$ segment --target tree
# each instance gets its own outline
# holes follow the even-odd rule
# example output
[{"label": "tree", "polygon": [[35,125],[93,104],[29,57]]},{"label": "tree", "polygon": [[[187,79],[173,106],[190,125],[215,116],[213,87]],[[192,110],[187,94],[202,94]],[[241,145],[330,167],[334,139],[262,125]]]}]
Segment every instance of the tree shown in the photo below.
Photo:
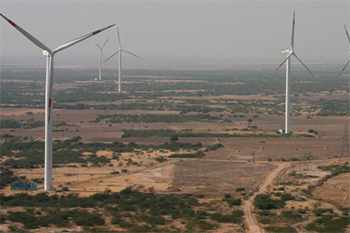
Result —
[{"label": "tree", "polygon": [[171,141],[174,142],[178,141],[178,136],[176,135],[172,135],[170,138]]}]

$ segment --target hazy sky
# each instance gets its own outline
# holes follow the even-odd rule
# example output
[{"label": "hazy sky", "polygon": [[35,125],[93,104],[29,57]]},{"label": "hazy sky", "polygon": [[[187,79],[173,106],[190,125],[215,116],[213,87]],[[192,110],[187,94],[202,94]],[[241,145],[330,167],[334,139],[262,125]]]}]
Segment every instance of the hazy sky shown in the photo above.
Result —
[{"label": "hazy sky", "polygon": [[[205,62],[252,63],[278,63],[282,61],[285,55],[281,55],[281,49],[290,49],[290,43],[293,11],[296,10],[295,43],[295,52],[306,63],[320,63],[325,62],[345,64],[349,57],[349,45],[343,25],[350,29],[350,4],[348,0],[340,1],[329,0],[325,1],[233,1],[118,1],[114,0],[106,1],[55,1],[51,0],[39,1],[26,1],[0,0],[0,12],[16,23],[50,48],[54,48],[80,36],[114,23],[119,27],[123,48],[142,57],[137,63],[148,62],[152,59],[165,60],[179,60],[184,59]],[[0,21],[1,33],[1,59],[3,63],[8,56],[17,57],[23,56],[36,59],[45,64],[45,59],[40,49],[23,36],[1,17]],[[105,48],[105,53],[107,57],[118,49],[116,26],[77,45],[60,52],[55,56],[55,60],[81,57],[97,59],[98,51],[94,43],[103,44],[106,39],[110,39]],[[124,54],[125,62],[137,59]]]}]

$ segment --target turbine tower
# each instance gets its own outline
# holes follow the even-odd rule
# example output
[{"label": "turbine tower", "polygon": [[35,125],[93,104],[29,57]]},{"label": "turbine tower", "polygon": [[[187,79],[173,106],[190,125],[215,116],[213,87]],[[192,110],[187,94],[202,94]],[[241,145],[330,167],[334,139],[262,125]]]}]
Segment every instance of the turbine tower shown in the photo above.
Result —
[{"label": "turbine tower", "polygon": [[295,53],[294,50],[294,37],[295,17],[295,12],[294,10],[293,17],[292,31],[291,40],[291,49],[289,50],[282,50],[282,54],[287,54],[287,56],[283,62],[281,64],[276,70],[277,71],[286,61],[286,97],[285,116],[285,134],[290,134],[290,78],[289,80],[290,74],[291,60],[291,56],[294,56],[307,70],[312,76],[314,76],[312,73],[306,66],[298,57]]},{"label": "turbine tower", "polygon": [[95,43],[95,44],[99,49],[99,81],[101,81],[101,77],[102,61],[102,56],[104,47],[108,41],[110,39],[107,39],[103,45],[102,47]]},{"label": "turbine tower", "polygon": [[123,49],[122,50],[120,36],[119,32],[119,28],[117,28],[118,39],[119,45],[119,49],[112,55],[107,59],[106,58],[105,62],[112,58],[114,56],[119,53],[119,58],[118,75],[118,91],[120,94],[121,90],[121,66],[122,56],[122,52],[125,52],[136,57],[141,58],[138,55],[134,54]]},{"label": "turbine tower", "polygon": [[[339,75],[340,76],[346,68],[348,65],[350,61],[350,57],[349,60],[347,62]],[[344,26],[345,30],[349,43],[350,45],[350,37],[345,25]],[[350,54],[350,51],[349,52]]]},{"label": "turbine tower", "polygon": [[54,55],[59,52],[78,43],[107,29],[114,26],[115,24],[109,26],[95,31],[80,37],[60,46],[53,50],[50,49],[45,45],[26,31],[20,27],[12,21],[0,13],[0,15],[21,33],[37,46],[43,50],[43,55],[47,56],[46,75],[46,82],[45,105],[45,174],[44,189],[48,191],[48,190],[52,190],[52,115],[53,101],[52,99],[53,95],[52,91],[53,87]]}]

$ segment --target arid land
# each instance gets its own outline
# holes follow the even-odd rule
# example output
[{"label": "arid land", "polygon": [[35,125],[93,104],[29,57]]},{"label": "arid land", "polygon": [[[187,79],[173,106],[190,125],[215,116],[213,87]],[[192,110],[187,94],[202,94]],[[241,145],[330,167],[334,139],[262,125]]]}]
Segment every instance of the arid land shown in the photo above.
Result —
[{"label": "arid land", "polygon": [[[78,164],[68,164],[64,166],[55,166],[53,170],[53,187],[58,190],[65,188],[69,190],[58,194],[76,193],[82,197],[105,191],[118,192],[128,187],[135,187],[146,193],[188,195],[204,195],[203,203],[222,198],[227,194],[237,198],[243,198],[247,203],[249,194],[258,194],[260,188],[264,193],[279,192],[283,186],[283,192],[302,198],[288,201],[286,206],[278,210],[276,214],[295,209],[307,209],[301,220],[284,219],[280,224],[292,225],[299,232],[307,232],[304,227],[315,218],[311,211],[317,208],[332,208],[335,213],[342,214],[342,210],[350,207],[349,173],[340,174],[328,179],[323,179],[331,172],[319,170],[318,166],[340,165],[350,160],[346,152],[342,151],[345,122],[349,121],[349,116],[320,116],[309,112],[291,116],[292,137],[273,137],[284,124],[284,115],[251,112],[243,113],[244,117],[232,117],[233,112],[208,112],[213,116],[218,116],[222,119],[229,118],[232,122],[221,121],[168,123],[162,122],[130,122],[114,123],[106,121],[92,122],[100,115],[148,115],[179,115],[182,111],[172,110],[142,110],[56,109],[54,104],[53,118],[55,122],[65,122],[66,125],[54,127],[53,140],[65,140],[79,136],[82,143],[102,142],[109,144],[115,142],[127,144],[131,142],[142,145],[161,145],[167,142],[172,143],[168,137],[123,137],[123,130],[171,130],[180,132],[187,131],[202,133],[216,133],[250,135],[239,137],[179,137],[177,142],[190,143],[200,143],[205,147],[222,143],[223,147],[205,152],[205,156],[201,158],[168,158],[173,152],[166,150],[138,150],[118,154],[118,159],[111,159],[116,154],[110,150],[98,150],[96,156],[104,156],[112,160],[108,165],[83,167]],[[17,121],[44,121],[44,108],[15,108],[7,107],[1,109],[1,120],[9,119]],[[0,133],[29,138],[39,141],[44,141],[44,127],[28,128],[3,128]],[[25,176],[28,180],[44,178],[44,167],[37,168],[11,168],[16,176]],[[268,100],[276,98],[272,96],[250,95],[242,97],[235,95],[221,95],[213,97],[205,96],[211,101],[218,101],[218,105],[213,107],[222,107],[222,99]],[[253,224],[244,216],[245,227],[234,224],[221,224],[216,230],[222,232],[255,232]],[[95,105],[108,104],[122,104],[133,100],[120,100],[115,102],[81,101],[75,103]],[[59,89],[77,88],[81,83],[66,84],[56,84]],[[310,98],[333,98],[327,93],[310,94]],[[13,195],[21,191],[11,191],[9,186],[1,190],[3,195]],[[253,209],[253,218],[257,218],[262,232],[266,225],[260,221],[261,217]],[[268,175],[283,164],[283,169],[267,181]],[[309,197],[302,191],[310,186],[314,186]],[[347,93],[332,96],[336,99],[347,99]],[[159,162],[154,159],[160,156],[167,158],[165,162]],[[2,214],[12,210],[7,208],[2,210]],[[239,188],[244,189],[244,194],[237,192]],[[111,229],[122,230],[113,226],[107,226]],[[193,111],[183,115],[196,115]],[[2,156],[1,161],[6,161],[8,157]],[[39,183],[37,188],[42,189],[44,185]],[[192,98],[196,100],[202,100],[201,96]],[[188,153],[189,151],[182,150],[177,153]],[[268,187],[263,187],[264,182],[268,182]],[[181,96],[171,101],[181,100]],[[252,125],[256,126],[254,130],[250,130]],[[45,231],[43,228],[34,231]],[[39,191],[31,191],[35,195]],[[252,123],[246,120],[252,118]],[[127,164],[130,160],[135,163]]]}]

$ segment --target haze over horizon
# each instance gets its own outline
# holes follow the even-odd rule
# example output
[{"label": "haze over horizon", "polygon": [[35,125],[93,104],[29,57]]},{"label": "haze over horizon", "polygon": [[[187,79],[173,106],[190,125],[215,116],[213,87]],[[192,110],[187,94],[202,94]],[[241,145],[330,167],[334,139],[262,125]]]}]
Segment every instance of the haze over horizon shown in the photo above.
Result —
[{"label": "haze over horizon", "polygon": [[[56,64],[68,65],[93,64],[98,61],[98,50],[94,43],[101,44],[109,37],[109,40],[105,48],[105,56],[108,57],[118,49],[116,28],[120,30],[122,48],[138,55],[143,59],[139,59],[123,54],[123,62],[124,66],[133,65],[138,66],[167,63],[171,66],[178,63],[209,64],[248,64],[252,63],[271,64],[281,63],[286,55],[281,54],[281,49],[290,49],[290,43],[293,11],[296,11],[295,38],[295,50],[300,59],[306,64],[317,64],[324,63],[344,65],[349,58],[349,44],[345,34],[344,25],[350,30],[350,1],[184,1],[80,1],[4,1],[0,2],[0,12],[52,49],[80,36],[111,24],[116,23],[115,27],[55,55]],[[0,22],[0,36],[1,65],[22,64],[45,66],[45,58],[39,48],[22,35],[1,17]],[[117,58],[108,62],[106,66],[116,66]],[[298,62],[292,58],[293,63]]]}]

